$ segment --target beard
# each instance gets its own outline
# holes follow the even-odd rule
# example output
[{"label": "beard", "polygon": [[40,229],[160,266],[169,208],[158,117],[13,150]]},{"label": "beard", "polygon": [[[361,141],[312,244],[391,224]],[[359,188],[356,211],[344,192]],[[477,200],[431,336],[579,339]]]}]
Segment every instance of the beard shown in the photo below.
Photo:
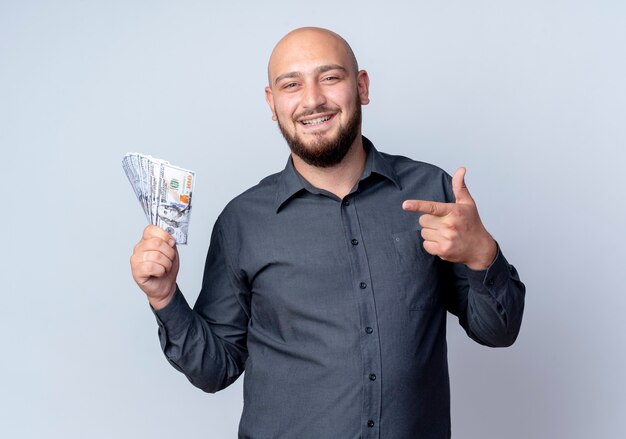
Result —
[{"label": "beard", "polygon": [[[362,118],[361,105],[358,101],[354,112],[350,117],[345,126],[339,126],[340,130],[338,134],[332,138],[325,139],[322,134],[313,134],[309,136],[314,138],[311,145],[305,144],[302,138],[295,133],[293,135],[286,130],[281,123],[277,119],[279,129],[288,144],[291,151],[309,165],[324,168],[335,166],[342,161],[350,149],[359,132]],[[316,108],[312,114],[325,112],[329,110],[324,107]]]}]

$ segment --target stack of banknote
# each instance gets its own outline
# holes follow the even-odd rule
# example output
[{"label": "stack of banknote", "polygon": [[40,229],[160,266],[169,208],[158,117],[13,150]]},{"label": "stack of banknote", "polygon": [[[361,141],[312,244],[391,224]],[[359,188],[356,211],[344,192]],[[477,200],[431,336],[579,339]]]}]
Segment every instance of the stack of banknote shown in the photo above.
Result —
[{"label": "stack of banknote", "polygon": [[123,168],[130,182],[150,224],[156,225],[167,231],[175,240],[177,244],[187,244],[188,232],[191,210],[191,202],[195,178],[195,172],[172,165],[166,161],[138,153],[127,153],[122,160]]}]

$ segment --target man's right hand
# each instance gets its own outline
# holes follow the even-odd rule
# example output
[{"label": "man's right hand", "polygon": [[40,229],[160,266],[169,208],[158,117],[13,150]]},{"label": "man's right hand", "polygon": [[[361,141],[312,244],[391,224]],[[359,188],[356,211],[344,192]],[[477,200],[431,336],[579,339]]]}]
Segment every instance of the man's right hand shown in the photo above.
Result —
[{"label": "man's right hand", "polygon": [[176,290],[176,279],[179,268],[179,257],[175,242],[171,235],[162,229],[154,225],[149,225],[145,229],[141,240],[134,248],[130,261],[133,278],[141,289],[147,296],[150,304],[156,310],[164,308],[171,300]]}]

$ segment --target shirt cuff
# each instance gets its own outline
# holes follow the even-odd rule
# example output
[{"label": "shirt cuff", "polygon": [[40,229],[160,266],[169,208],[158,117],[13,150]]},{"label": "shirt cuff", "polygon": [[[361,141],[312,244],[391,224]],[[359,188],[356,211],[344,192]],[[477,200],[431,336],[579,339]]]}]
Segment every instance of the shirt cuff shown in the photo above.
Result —
[{"label": "shirt cuff", "polygon": [[163,309],[157,310],[151,307],[157,321],[161,334],[169,339],[174,338],[183,333],[188,327],[193,317],[193,311],[187,302],[184,296],[177,286],[171,301]]},{"label": "shirt cuff", "polygon": [[497,288],[507,283],[513,268],[508,262],[501,251],[499,245],[497,245],[497,253],[495,258],[491,265],[486,270],[473,270],[468,267],[466,267],[470,288],[480,291],[489,291]]}]

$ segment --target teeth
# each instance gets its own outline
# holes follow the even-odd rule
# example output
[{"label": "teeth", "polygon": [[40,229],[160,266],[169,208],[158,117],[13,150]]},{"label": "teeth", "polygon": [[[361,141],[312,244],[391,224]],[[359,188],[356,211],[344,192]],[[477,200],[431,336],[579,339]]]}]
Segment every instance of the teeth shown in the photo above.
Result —
[{"label": "teeth", "polygon": [[326,116],[322,117],[301,122],[305,125],[315,125],[320,124],[330,119],[330,116]]}]

